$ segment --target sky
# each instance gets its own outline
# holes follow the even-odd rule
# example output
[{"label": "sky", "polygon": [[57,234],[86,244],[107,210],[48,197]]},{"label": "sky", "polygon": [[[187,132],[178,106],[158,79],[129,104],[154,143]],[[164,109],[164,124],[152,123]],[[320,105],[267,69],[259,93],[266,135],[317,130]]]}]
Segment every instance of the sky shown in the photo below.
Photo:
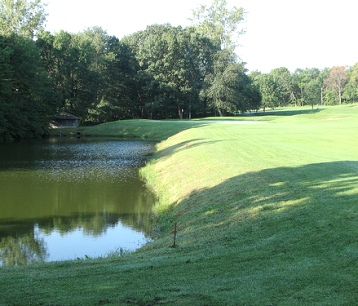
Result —
[{"label": "sky", "polygon": [[[227,0],[229,9],[234,6],[244,8],[247,16],[241,26],[247,31],[238,40],[240,45],[236,51],[241,61],[246,62],[246,68],[250,71],[258,70],[263,73],[269,73],[273,68],[286,67],[292,72],[298,68],[331,68],[335,66],[351,66],[358,62],[358,0]],[[43,0],[47,5],[47,19],[46,30],[54,33],[63,30],[73,33],[78,33],[89,27],[98,26],[120,39],[124,36],[145,29],[148,25],[169,23],[173,26],[189,26],[192,12],[199,4],[210,5],[214,0],[82,0]]]}]

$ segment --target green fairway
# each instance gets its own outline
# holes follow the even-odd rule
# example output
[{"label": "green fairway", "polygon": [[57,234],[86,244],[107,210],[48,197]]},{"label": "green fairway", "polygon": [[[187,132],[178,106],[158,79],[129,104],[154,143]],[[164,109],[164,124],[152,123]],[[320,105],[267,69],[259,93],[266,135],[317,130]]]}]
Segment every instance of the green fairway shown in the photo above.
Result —
[{"label": "green fairway", "polygon": [[[142,120],[120,121],[84,129],[85,135],[95,135],[150,139],[160,141],[152,160],[140,171],[160,197],[153,213],[159,222],[153,232],[157,239],[135,253],[103,258],[44,264],[25,267],[0,268],[0,305],[354,305],[358,304],[357,280],[358,276],[358,104],[317,109],[305,108],[280,109],[250,116],[183,121],[156,121]],[[178,230],[177,247],[173,249],[173,229],[176,222]]]}]

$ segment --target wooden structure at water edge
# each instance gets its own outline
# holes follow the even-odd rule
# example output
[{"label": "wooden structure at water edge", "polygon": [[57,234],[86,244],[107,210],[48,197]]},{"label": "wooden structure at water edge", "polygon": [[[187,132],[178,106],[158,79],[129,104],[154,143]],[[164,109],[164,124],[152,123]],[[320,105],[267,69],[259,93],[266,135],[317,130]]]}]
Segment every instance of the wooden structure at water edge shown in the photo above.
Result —
[{"label": "wooden structure at water edge", "polygon": [[78,127],[80,122],[80,118],[72,114],[65,112],[61,112],[60,114],[56,115],[52,121],[51,120],[50,127],[53,128],[74,128]]}]

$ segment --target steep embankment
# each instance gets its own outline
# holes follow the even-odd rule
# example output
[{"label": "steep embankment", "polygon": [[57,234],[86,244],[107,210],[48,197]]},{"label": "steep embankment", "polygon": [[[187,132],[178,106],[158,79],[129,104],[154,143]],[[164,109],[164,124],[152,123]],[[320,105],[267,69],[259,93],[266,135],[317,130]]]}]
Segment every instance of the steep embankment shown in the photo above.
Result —
[{"label": "steep embankment", "polygon": [[357,238],[358,168],[358,149],[355,137],[349,131],[358,130],[357,105],[350,108],[330,109],[319,112],[279,117],[267,117],[266,123],[258,125],[209,125],[181,132],[159,145],[155,162],[146,170],[156,174],[156,179],[150,178],[164,201],[156,208],[163,213],[160,224],[166,237],[146,247],[147,253],[172,244],[171,230],[176,222],[179,230],[178,250],[166,251],[188,261],[190,267],[186,268],[192,278],[185,280],[179,292],[197,292],[222,302],[236,304],[291,304],[349,304],[357,299],[353,283],[356,276]]}]

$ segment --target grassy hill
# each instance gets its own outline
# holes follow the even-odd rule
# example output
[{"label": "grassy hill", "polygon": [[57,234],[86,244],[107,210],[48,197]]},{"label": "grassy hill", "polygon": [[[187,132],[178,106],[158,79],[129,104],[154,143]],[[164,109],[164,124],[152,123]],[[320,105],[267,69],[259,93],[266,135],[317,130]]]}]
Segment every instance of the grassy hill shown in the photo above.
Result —
[{"label": "grassy hill", "polygon": [[[44,264],[26,267],[4,268],[0,269],[0,305],[187,305],[354,305],[358,303],[356,284],[358,277],[358,141],[358,104],[313,110],[309,108],[281,109],[254,116],[184,121],[121,121],[85,129],[87,135],[115,136],[161,140],[152,161],[141,172],[159,196],[159,201],[154,209],[157,219],[156,240],[134,253],[116,257]],[[173,249],[173,227],[176,222],[178,230],[177,247]]]}]

